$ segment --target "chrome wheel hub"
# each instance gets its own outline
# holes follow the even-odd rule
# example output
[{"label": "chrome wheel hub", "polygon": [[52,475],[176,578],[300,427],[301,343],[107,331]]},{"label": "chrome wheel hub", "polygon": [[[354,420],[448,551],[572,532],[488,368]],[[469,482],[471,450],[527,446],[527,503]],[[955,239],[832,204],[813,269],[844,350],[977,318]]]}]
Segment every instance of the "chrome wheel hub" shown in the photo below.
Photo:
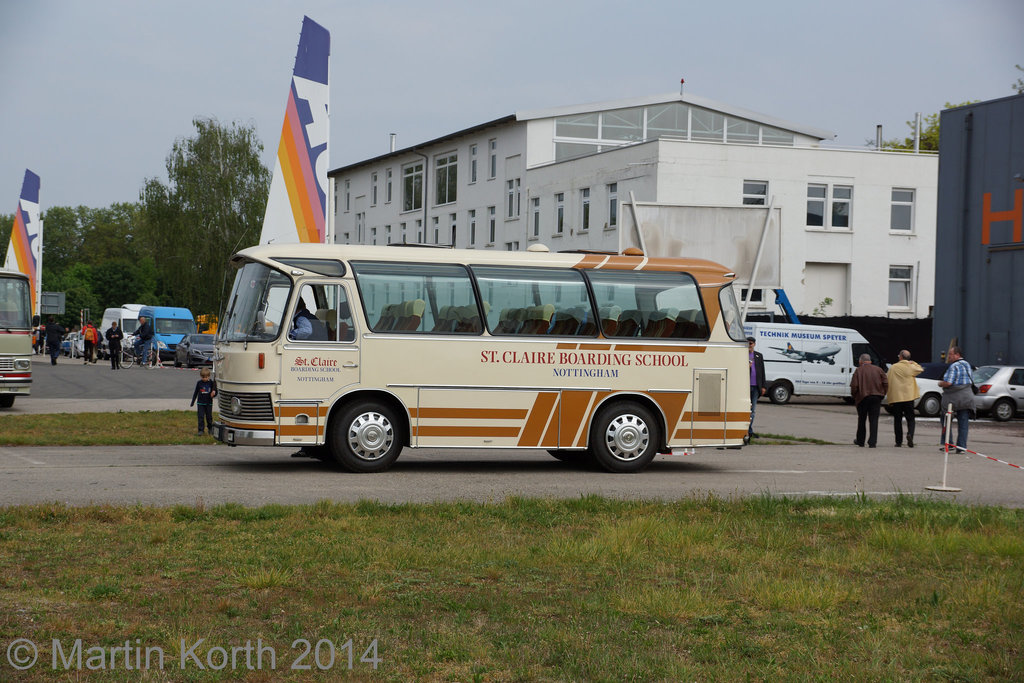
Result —
[{"label": "chrome wheel hub", "polygon": [[357,416],[350,425],[348,432],[348,443],[354,454],[364,460],[376,460],[383,456],[390,448],[394,440],[394,427],[386,417],[376,412],[367,412]]},{"label": "chrome wheel hub", "polygon": [[618,416],[610,422],[606,431],[605,440],[608,450],[617,460],[629,461],[638,458],[646,449],[650,440],[650,435],[648,427],[644,421],[635,415],[626,414]]}]

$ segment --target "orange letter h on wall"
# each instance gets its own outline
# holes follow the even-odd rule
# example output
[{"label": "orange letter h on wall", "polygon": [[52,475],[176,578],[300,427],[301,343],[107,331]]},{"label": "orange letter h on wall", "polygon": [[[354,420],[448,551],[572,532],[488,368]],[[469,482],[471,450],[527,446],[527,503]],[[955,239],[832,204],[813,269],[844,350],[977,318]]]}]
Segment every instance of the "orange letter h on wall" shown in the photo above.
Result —
[{"label": "orange letter h on wall", "polygon": [[982,237],[982,244],[987,246],[990,242],[990,226],[992,222],[1013,221],[1013,242],[1018,243],[1024,242],[1024,190],[1018,188],[1014,193],[1014,206],[1013,210],[995,212],[991,211],[991,193],[984,193],[983,198]]}]

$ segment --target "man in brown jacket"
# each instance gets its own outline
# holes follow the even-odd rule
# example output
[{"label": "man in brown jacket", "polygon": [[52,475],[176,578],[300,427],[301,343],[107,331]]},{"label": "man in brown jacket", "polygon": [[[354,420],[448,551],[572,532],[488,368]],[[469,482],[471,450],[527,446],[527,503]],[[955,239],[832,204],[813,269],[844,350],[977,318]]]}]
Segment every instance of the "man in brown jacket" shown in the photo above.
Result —
[{"label": "man in brown jacket", "polygon": [[858,419],[857,433],[854,442],[857,446],[863,447],[865,442],[865,422],[869,421],[869,430],[867,442],[870,448],[876,448],[878,421],[881,402],[887,391],[888,385],[888,379],[886,373],[880,368],[872,364],[870,355],[865,353],[859,357],[859,366],[852,376],[851,383],[851,394],[856,404]]},{"label": "man in brown jacket", "polygon": [[892,410],[894,421],[895,447],[901,447],[903,434],[902,426],[903,418],[907,420],[907,447],[914,447],[913,439],[915,430],[914,401],[921,395],[915,377],[924,370],[919,364],[911,360],[911,355],[909,351],[904,349],[899,352],[899,361],[890,366],[887,376],[888,380],[887,401]]}]

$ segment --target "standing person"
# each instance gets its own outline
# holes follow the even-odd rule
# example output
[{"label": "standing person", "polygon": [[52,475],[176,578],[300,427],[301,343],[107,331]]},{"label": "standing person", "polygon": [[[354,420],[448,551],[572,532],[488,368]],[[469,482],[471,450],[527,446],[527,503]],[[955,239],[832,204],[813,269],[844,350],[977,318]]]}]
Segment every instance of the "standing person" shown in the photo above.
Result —
[{"label": "standing person", "polygon": [[47,349],[51,358],[51,365],[57,365],[57,358],[61,351],[61,341],[66,332],[64,327],[55,322],[54,318],[51,314],[48,318],[45,330]]},{"label": "standing person", "polygon": [[751,405],[750,422],[748,428],[748,440],[758,436],[753,430],[753,423],[758,399],[766,393],[765,369],[763,355],[755,350],[755,337],[747,337],[750,372],[750,399]]},{"label": "standing person", "polygon": [[111,327],[104,333],[108,344],[108,350],[110,354],[111,366],[112,370],[122,369],[120,361],[121,357],[122,341],[124,337],[123,331],[119,328],[117,320],[112,322]]},{"label": "standing person", "polygon": [[863,447],[865,443],[865,421],[869,426],[867,441],[869,448],[875,448],[877,443],[877,433],[879,413],[882,400],[886,393],[888,385],[888,379],[886,373],[877,366],[873,365],[869,354],[865,353],[859,357],[859,366],[852,376],[851,383],[851,394],[856,404],[858,416],[857,432],[854,442],[858,447]]},{"label": "standing person", "polygon": [[905,417],[907,424],[907,444],[910,449],[914,447],[913,439],[915,430],[914,401],[921,395],[915,377],[924,370],[919,364],[911,360],[911,355],[909,351],[904,349],[899,352],[899,361],[890,367],[887,374],[888,380],[888,392],[886,396],[889,406],[893,409],[895,446],[901,448],[903,437],[902,422]]},{"label": "standing person", "polygon": [[969,428],[969,421],[975,408],[971,365],[962,356],[962,349],[958,346],[951,346],[946,357],[952,362],[938,385],[943,388],[941,417],[942,421],[941,446],[940,450],[946,451],[946,444],[952,443],[947,440],[945,415],[947,406],[951,406],[957,422],[956,452],[966,451]]},{"label": "standing person", "polygon": [[98,332],[94,326],[91,320],[88,320],[82,331],[82,335],[84,343],[84,364],[95,363],[97,354],[97,348],[100,337]]},{"label": "standing person", "polygon": [[153,349],[152,338],[153,340],[153,328],[147,317],[139,315],[139,325],[135,333],[136,339],[136,349],[141,355],[142,363],[145,367],[149,367],[149,354]]},{"label": "standing person", "polygon": [[195,405],[197,409],[198,428],[197,436],[203,435],[205,420],[206,429],[212,433],[212,413],[213,399],[217,394],[215,385],[210,379],[211,372],[209,368],[202,368],[200,372],[200,379],[196,384],[190,406]]}]

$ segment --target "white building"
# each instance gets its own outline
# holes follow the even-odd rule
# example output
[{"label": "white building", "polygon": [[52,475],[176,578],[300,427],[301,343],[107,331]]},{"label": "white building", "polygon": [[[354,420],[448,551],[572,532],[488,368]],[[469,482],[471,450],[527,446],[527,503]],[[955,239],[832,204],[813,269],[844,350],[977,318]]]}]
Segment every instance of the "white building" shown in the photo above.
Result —
[{"label": "white building", "polygon": [[[636,241],[623,215],[630,200],[693,207],[757,207],[771,203],[779,212],[779,253],[765,256],[775,260],[781,283],[798,314],[927,317],[933,303],[937,170],[937,155],[823,147],[820,143],[834,136],[830,132],[776,119],[690,95],[669,95],[522,112],[332,171],[334,201],[330,235],[340,244],[437,243],[462,248],[520,250],[539,242],[554,251],[584,249],[618,251]],[[774,297],[755,288],[751,310],[774,309]],[[686,225],[686,230],[708,232],[708,225]],[[739,271],[744,265],[725,263]]]}]

